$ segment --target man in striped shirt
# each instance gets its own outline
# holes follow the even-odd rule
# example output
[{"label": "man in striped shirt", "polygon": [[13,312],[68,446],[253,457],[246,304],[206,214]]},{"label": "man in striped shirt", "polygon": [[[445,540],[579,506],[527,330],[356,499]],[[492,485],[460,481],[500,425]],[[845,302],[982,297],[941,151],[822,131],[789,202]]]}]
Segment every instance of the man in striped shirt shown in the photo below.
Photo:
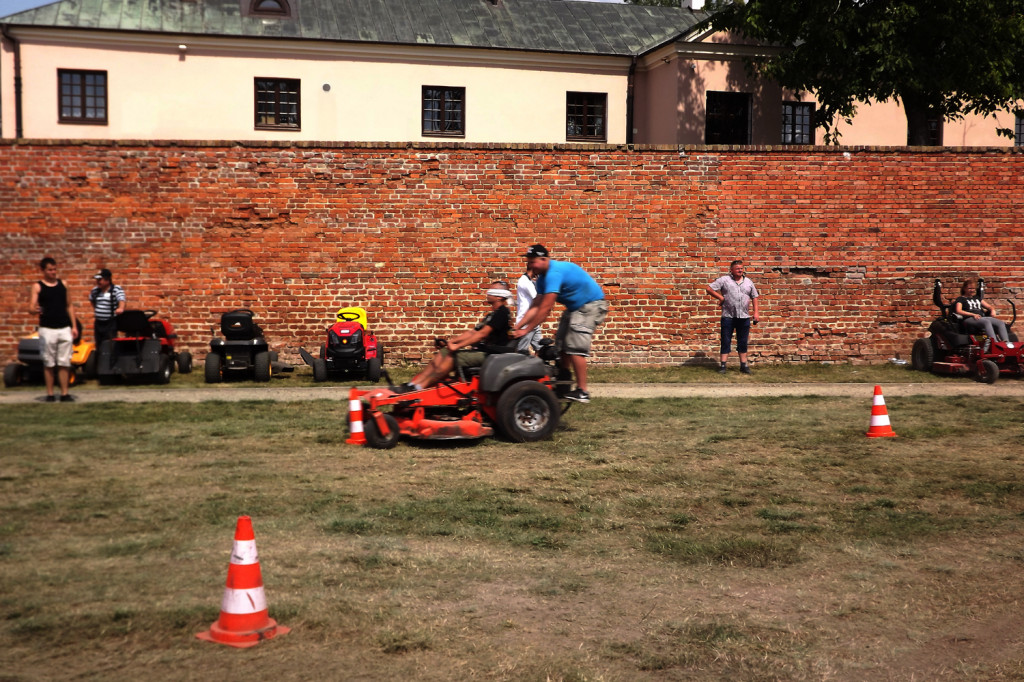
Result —
[{"label": "man in striped shirt", "polygon": [[126,305],[126,298],[124,290],[112,282],[112,272],[104,267],[94,277],[98,285],[91,290],[89,298],[94,310],[94,339],[97,349],[103,341],[116,337],[117,331],[117,321],[116,316],[124,312]]}]

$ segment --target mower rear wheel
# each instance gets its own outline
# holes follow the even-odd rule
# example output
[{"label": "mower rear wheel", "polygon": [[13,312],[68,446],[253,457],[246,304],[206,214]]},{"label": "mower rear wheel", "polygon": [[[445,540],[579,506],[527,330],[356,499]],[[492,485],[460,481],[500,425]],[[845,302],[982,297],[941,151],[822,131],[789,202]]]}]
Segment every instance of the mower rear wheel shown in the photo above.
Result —
[{"label": "mower rear wheel", "polygon": [[222,359],[219,354],[210,352],[206,357],[204,364],[204,378],[206,383],[220,383],[222,380]]},{"label": "mower rear wheel", "polygon": [[177,354],[177,368],[179,373],[184,374],[190,374],[193,368],[193,360],[190,352],[186,351],[182,351]]},{"label": "mower rear wheel", "polygon": [[533,442],[549,438],[557,427],[560,419],[560,413],[557,399],[551,390],[538,382],[530,381],[522,381],[512,385],[500,395],[496,408],[498,425],[503,434],[511,440],[518,442]]},{"label": "mower rear wheel", "polygon": [[934,361],[934,351],[930,339],[926,338],[920,338],[915,341],[912,348],[911,362],[913,369],[920,371],[930,371]]},{"label": "mower rear wheel", "polygon": [[97,375],[98,351],[92,350],[84,363],[84,374],[86,379],[95,379]]},{"label": "mower rear wheel", "polygon": [[20,385],[22,381],[21,365],[17,363],[11,363],[6,365],[3,372],[3,379],[5,387],[12,387]]},{"label": "mower rear wheel", "polygon": [[381,358],[379,356],[372,358],[367,361],[367,380],[376,383],[380,380],[382,373],[382,367]]},{"label": "mower rear wheel", "polygon": [[375,418],[371,416],[364,421],[364,433],[368,445],[376,449],[392,449],[397,443],[400,436],[399,425],[396,419],[389,414],[381,414],[387,426],[389,432],[386,436],[382,434]]},{"label": "mower rear wheel", "polygon": [[313,358],[312,362],[313,380],[316,382],[323,382],[327,380],[327,365],[325,360],[321,358]]},{"label": "mower rear wheel", "polygon": [[254,380],[258,382],[266,382],[270,381],[271,375],[271,360],[269,351],[263,351],[256,353],[254,360]]},{"label": "mower rear wheel", "polygon": [[981,364],[981,368],[979,372],[978,379],[987,384],[992,384],[996,382],[999,377],[1000,371],[999,366],[993,360],[983,360]]},{"label": "mower rear wheel", "polygon": [[171,376],[173,372],[172,358],[166,355],[160,358],[159,369],[156,375],[156,382],[160,384],[166,384],[170,383]]}]

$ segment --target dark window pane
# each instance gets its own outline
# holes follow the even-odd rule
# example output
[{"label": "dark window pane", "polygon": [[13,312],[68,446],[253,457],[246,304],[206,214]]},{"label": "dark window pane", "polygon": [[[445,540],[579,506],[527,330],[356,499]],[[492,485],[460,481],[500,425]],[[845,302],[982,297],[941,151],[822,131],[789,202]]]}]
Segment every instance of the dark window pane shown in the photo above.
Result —
[{"label": "dark window pane", "polygon": [[598,142],[606,141],[607,137],[605,112],[606,112],[607,93],[600,93],[567,92],[566,107],[566,134],[567,140]]},{"label": "dark window pane", "polygon": [[750,126],[749,122],[750,102],[750,93],[720,92],[711,91],[707,93],[705,144],[735,144],[744,145],[750,143]]},{"label": "dark window pane", "polygon": [[1015,146],[1024,146],[1024,114],[1017,114],[1015,117]]},{"label": "dark window pane", "polygon": [[463,136],[465,132],[465,88],[457,87],[423,86],[421,108],[422,134],[426,136]]},{"label": "dark window pane", "polygon": [[71,70],[59,69],[58,74],[59,100],[59,121],[67,123],[82,123],[105,124],[107,120],[107,72]]},{"label": "dark window pane", "polygon": [[782,106],[782,127],[781,138],[782,144],[791,144],[808,145],[813,144],[814,137],[813,132],[814,128],[813,121],[814,103],[784,102]]},{"label": "dark window pane", "polygon": [[298,129],[300,125],[300,81],[296,79],[279,79],[257,78],[255,82],[255,127],[260,128],[277,128]]}]

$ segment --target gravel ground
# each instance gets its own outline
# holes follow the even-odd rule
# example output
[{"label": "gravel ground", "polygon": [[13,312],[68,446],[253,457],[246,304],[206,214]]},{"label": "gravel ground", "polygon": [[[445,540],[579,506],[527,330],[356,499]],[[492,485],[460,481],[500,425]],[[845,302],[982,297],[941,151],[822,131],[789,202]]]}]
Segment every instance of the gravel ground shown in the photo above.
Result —
[{"label": "gravel ground", "polygon": [[[184,402],[264,400],[287,401],[318,400],[347,400],[349,391],[345,386],[318,387],[242,386],[222,385],[198,388],[162,389],[143,387],[105,388],[101,390],[87,388],[71,391],[77,402]],[[736,397],[765,397],[799,395],[815,395],[845,397],[864,397],[870,401],[875,384],[854,383],[716,384],[592,384],[591,393],[594,398],[626,398],[699,397],[721,398]],[[1011,379],[988,385],[968,380],[954,382],[885,384],[882,388],[885,396],[930,395],[984,395],[1014,397],[1024,397],[1024,381]],[[39,386],[36,390],[25,388],[0,390],[0,405],[21,403],[42,402],[45,391]]]}]

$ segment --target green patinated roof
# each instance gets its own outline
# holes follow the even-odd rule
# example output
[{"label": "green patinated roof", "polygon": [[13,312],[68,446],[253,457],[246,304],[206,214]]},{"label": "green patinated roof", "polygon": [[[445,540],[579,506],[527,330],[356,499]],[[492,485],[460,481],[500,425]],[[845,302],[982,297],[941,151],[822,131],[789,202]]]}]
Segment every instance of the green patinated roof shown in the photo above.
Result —
[{"label": "green patinated roof", "polygon": [[402,44],[432,44],[442,46],[627,56],[637,55],[684,35],[709,15],[676,8],[558,0],[502,0],[497,6],[490,0],[289,0],[295,19],[269,19],[242,15],[240,0],[65,0],[1,18],[0,23],[26,26],[224,36]]}]

